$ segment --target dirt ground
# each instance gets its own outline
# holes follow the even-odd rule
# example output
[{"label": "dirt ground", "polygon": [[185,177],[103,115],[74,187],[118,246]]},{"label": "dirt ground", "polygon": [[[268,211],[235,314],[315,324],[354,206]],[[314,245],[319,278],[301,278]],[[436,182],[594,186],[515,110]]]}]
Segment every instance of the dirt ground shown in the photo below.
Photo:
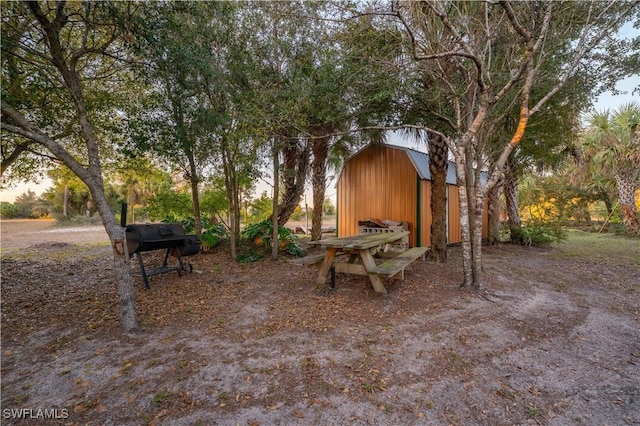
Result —
[{"label": "dirt ground", "polygon": [[[174,272],[152,277],[148,292],[137,277],[137,309],[144,331],[138,336],[126,336],[119,327],[117,301],[106,234],[98,228],[67,230],[33,222],[22,224],[1,222],[2,425],[54,424],[77,425],[502,425],[640,425],[640,241],[613,236],[572,232],[568,242],[548,248],[530,248],[505,245],[484,249],[484,275],[491,301],[457,289],[462,278],[459,248],[452,247],[447,265],[416,261],[403,280],[386,280],[388,295],[375,294],[366,278],[337,275],[338,291],[330,295],[314,285],[316,270],[290,264],[287,259],[241,264],[232,261],[225,248],[188,258],[195,271],[182,277]],[[160,256],[148,253],[148,264]]]}]

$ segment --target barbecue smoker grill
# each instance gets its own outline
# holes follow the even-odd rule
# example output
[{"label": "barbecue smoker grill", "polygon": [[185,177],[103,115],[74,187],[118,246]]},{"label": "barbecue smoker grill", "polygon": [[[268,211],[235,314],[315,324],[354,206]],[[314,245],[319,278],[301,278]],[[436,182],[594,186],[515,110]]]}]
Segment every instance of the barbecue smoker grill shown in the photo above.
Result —
[{"label": "barbecue smoker grill", "polygon": [[[192,272],[193,268],[191,264],[183,261],[182,257],[194,255],[198,253],[200,249],[200,240],[194,235],[185,235],[182,225],[173,223],[175,224],[134,224],[126,225],[126,237],[127,245],[130,257],[135,254],[139,260],[140,272],[144,280],[146,290],[150,288],[148,278],[148,276],[174,271],[177,271],[179,276],[184,272]],[[166,250],[162,266],[153,268],[146,272],[141,253],[163,249]],[[177,258],[178,262],[178,266],[168,266],[168,259],[170,254]]]}]

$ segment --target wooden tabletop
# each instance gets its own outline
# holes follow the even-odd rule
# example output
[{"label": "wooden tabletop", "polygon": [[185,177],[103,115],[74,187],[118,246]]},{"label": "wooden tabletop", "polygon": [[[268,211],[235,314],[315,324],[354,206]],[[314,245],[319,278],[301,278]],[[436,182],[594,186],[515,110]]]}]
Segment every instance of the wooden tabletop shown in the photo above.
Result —
[{"label": "wooden tabletop", "polygon": [[320,245],[326,248],[334,248],[360,250],[367,249],[399,240],[409,235],[409,231],[403,231],[399,232],[377,233],[370,233],[344,237],[329,238],[311,242],[310,244],[315,244]]}]

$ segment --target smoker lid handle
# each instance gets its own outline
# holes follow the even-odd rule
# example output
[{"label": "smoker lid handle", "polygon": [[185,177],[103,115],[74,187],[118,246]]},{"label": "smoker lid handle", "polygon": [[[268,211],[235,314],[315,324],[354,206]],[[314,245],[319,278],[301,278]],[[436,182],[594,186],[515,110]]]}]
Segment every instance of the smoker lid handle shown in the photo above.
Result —
[{"label": "smoker lid handle", "polygon": [[169,236],[174,235],[174,233],[172,229],[168,227],[163,227],[165,228],[160,228],[158,231],[161,236]]}]

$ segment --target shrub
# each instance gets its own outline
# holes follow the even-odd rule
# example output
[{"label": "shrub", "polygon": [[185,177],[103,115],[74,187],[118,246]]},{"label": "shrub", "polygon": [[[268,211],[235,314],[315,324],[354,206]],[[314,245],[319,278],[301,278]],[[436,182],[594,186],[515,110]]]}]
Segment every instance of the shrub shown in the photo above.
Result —
[{"label": "shrub", "polygon": [[542,246],[561,241],[566,240],[567,236],[566,232],[559,224],[553,223],[538,223],[526,222],[516,232],[515,228],[511,230],[511,241],[516,244],[531,246]]},{"label": "shrub", "polygon": [[4,219],[9,219],[19,217],[21,213],[21,209],[13,204],[8,202],[2,201],[0,204],[0,217]]},{"label": "shrub", "polygon": [[[270,219],[247,226],[242,232],[240,236],[250,242],[256,247],[265,252],[269,251],[271,244],[273,227]],[[296,256],[304,256],[304,250],[297,245],[297,237],[289,229],[279,225],[278,230],[279,248],[289,254]]]},{"label": "shrub", "polygon": [[200,235],[201,245],[203,251],[207,251],[214,247],[218,246],[221,242],[228,239],[228,235],[225,228],[223,224],[209,225],[206,230]]}]

